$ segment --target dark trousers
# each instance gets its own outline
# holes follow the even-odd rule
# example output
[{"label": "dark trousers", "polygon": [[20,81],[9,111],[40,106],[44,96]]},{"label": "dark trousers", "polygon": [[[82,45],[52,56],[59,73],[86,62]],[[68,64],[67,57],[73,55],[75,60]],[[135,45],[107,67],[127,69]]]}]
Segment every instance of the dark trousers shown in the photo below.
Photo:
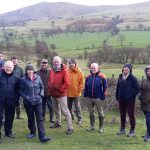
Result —
[{"label": "dark trousers", "polygon": [[146,120],[147,132],[150,137],[150,112],[148,111],[144,111],[144,113]]},{"label": "dark trousers", "polygon": [[48,107],[49,111],[50,118],[50,122],[54,121],[53,120],[54,111],[53,110],[53,106],[52,102],[51,97],[46,97],[46,96],[42,98],[42,113],[43,119],[45,119],[46,109],[46,105]]},{"label": "dark trousers", "polygon": [[1,130],[3,115],[5,111],[5,121],[4,125],[5,135],[13,134],[12,133],[13,123],[15,112],[15,105],[4,103],[0,103],[0,128]]},{"label": "dark trousers", "polygon": [[82,119],[81,108],[80,101],[80,97],[69,97],[67,98],[68,102],[68,107],[72,117],[72,119],[74,115],[73,110],[73,103],[74,103],[76,115],[78,119],[78,121],[81,121]]},{"label": "dark trousers", "polygon": [[25,107],[28,118],[28,127],[30,131],[31,134],[36,134],[36,130],[35,119],[36,117],[37,128],[38,126],[38,131],[39,139],[43,139],[41,138],[45,137],[44,120],[43,122],[42,111],[42,104],[32,105],[26,104],[24,105]]},{"label": "dark trousers", "polygon": [[135,103],[125,103],[119,102],[120,115],[121,127],[122,128],[126,129],[125,128],[126,120],[126,112],[127,112],[129,117],[131,128],[132,129],[134,130],[135,128],[135,117],[134,113],[135,109]]}]

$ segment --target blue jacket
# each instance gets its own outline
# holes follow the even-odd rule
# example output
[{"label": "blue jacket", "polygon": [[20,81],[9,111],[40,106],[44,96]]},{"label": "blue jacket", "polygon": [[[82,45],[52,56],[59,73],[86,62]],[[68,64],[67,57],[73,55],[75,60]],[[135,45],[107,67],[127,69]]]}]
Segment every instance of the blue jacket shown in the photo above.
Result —
[{"label": "blue jacket", "polygon": [[13,105],[15,106],[16,104],[17,99],[16,97],[18,96],[19,92],[19,78],[12,73],[10,74],[6,74],[5,71],[1,71],[0,74],[0,102]]},{"label": "blue jacket", "polygon": [[34,80],[31,80],[26,74],[22,79],[21,77],[20,88],[20,94],[24,101],[24,104],[34,105],[38,104],[42,102],[42,96],[44,96],[44,87],[41,79],[40,76],[35,73],[34,76]]},{"label": "blue jacket", "polygon": [[137,79],[131,74],[130,73],[126,80],[125,81],[122,77],[122,74],[120,74],[118,79],[116,91],[116,100],[118,100],[120,102],[135,102],[136,95],[137,95],[139,91],[139,87]]},{"label": "blue jacket", "polygon": [[85,82],[84,97],[96,98],[100,98],[101,100],[105,100],[105,95],[107,87],[107,81],[105,75],[99,72],[97,72],[94,76],[92,73],[87,77]]}]

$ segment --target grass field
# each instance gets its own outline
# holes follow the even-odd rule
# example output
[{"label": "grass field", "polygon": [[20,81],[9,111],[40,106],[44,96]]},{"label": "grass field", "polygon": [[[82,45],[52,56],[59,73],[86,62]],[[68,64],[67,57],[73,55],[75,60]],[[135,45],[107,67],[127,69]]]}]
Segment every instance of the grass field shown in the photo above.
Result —
[{"label": "grass field", "polygon": [[[118,112],[110,112],[105,114],[105,124],[104,133],[100,134],[97,130],[92,132],[87,132],[86,129],[89,125],[89,121],[88,114],[87,112],[83,112],[83,127],[78,127],[77,123],[76,125],[76,120],[74,120],[73,124],[75,132],[73,133],[74,134],[69,136],[65,134],[66,126],[66,124],[64,120],[64,116],[62,119],[62,128],[58,129],[50,129],[49,126],[48,119],[48,115],[47,113],[47,118],[45,123],[46,131],[47,135],[53,137],[52,141],[45,144],[41,144],[38,139],[38,137],[37,137],[33,139],[26,139],[26,135],[28,134],[27,121],[26,115],[24,112],[22,115],[24,118],[24,120],[15,120],[14,123],[14,132],[16,136],[16,138],[14,139],[10,139],[4,136],[2,137],[3,141],[3,142],[0,146],[0,150],[48,150],[52,149],[59,150],[100,150],[134,150],[149,150],[150,143],[146,143],[142,140],[141,136],[145,133],[145,121],[142,114],[137,116],[136,137],[130,138],[126,137],[126,135],[118,136],[116,134],[119,128],[119,119]],[[111,123],[111,119],[115,117],[117,121],[117,123]],[[96,127],[98,130],[98,118],[96,118]],[[129,125],[127,125],[127,134],[129,130]]]}]

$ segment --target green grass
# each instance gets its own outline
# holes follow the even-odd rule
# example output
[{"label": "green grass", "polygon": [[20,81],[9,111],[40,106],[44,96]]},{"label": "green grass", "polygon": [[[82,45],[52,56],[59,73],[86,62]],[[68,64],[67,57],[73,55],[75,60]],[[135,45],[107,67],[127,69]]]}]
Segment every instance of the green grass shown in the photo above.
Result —
[{"label": "green grass", "polygon": [[[16,137],[15,139],[10,139],[4,136],[1,138],[3,138],[3,142],[0,146],[0,150],[48,150],[52,149],[59,150],[92,150],[129,150],[129,149],[136,150],[144,150],[148,150],[150,145],[150,143],[144,143],[141,137],[145,132],[145,119],[144,121],[143,115],[137,116],[137,126],[136,130],[137,136],[133,138],[129,138],[124,135],[121,136],[117,136],[116,134],[119,128],[119,117],[118,112],[110,112],[105,114],[105,126],[104,131],[106,131],[102,134],[98,133],[97,130],[92,132],[87,132],[86,129],[89,125],[89,121],[88,114],[87,112],[83,112],[83,126],[82,128],[77,126],[76,121],[77,120],[73,121],[73,124],[75,132],[71,135],[69,136],[65,134],[66,126],[66,122],[64,121],[64,117],[62,117],[62,128],[58,129],[51,129],[49,128],[48,117],[48,113],[47,116],[46,123],[45,123],[47,135],[53,137],[52,141],[45,144],[41,144],[38,139],[37,137],[33,139],[26,139],[26,135],[29,132],[27,126],[27,119],[25,113],[23,113],[24,120],[15,120],[14,123],[14,130]],[[108,122],[113,118],[116,117],[118,123],[114,124]],[[98,130],[98,119],[96,116],[96,127]],[[127,133],[129,129],[129,125],[127,125]]]}]

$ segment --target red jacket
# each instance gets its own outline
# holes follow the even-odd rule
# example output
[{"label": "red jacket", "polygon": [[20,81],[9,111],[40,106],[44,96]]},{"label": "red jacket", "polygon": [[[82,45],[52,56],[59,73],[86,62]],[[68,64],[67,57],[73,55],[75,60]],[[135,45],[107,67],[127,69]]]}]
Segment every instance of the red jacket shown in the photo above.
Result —
[{"label": "red jacket", "polygon": [[56,97],[58,98],[62,97],[67,96],[67,89],[70,83],[70,81],[68,73],[66,69],[66,66],[64,65],[62,65],[62,69],[60,71],[56,71],[53,69],[50,70],[50,74],[48,82],[48,86],[50,94],[52,97]]}]

